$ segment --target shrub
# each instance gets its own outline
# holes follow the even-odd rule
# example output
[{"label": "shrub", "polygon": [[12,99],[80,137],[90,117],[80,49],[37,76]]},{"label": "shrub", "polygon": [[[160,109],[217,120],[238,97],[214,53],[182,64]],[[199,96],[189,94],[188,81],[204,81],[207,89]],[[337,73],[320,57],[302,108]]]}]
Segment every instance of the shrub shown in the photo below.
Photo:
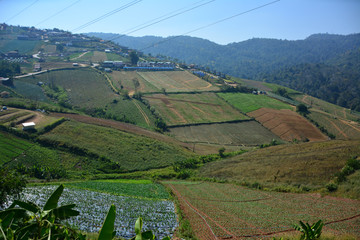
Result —
[{"label": "shrub", "polygon": [[333,192],[337,190],[338,189],[338,185],[335,183],[330,183],[326,185],[326,187],[329,192]]}]

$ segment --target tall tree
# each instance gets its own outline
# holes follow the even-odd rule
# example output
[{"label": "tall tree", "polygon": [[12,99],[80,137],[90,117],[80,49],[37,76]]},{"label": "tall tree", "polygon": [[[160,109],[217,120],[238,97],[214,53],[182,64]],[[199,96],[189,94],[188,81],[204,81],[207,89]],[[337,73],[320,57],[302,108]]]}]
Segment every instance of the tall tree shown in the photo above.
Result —
[{"label": "tall tree", "polygon": [[130,52],[130,59],[132,64],[135,65],[136,65],[139,59],[139,58],[136,52],[135,51],[131,51],[133,52]]}]

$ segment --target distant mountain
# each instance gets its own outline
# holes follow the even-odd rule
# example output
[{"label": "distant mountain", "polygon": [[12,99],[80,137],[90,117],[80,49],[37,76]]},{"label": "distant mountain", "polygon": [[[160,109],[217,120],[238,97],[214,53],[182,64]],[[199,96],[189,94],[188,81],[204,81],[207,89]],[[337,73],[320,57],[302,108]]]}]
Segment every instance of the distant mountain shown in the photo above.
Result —
[{"label": "distant mountain", "polygon": [[[357,47],[360,47],[360,34],[354,34],[345,36],[341,35],[319,34],[312,35],[306,39],[294,41],[270,39],[262,39],[256,38],[241,42],[224,45],[220,45],[205,39],[183,36],[174,38],[170,37],[166,38],[149,36],[141,37],[132,37],[106,33],[87,33],[89,35],[105,39],[111,39],[119,37],[113,41],[121,45],[155,55],[159,54],[178,59],[187,63],[193,63],[201,65],[235,76],[253,79],[261,79],[264,73],[267,74],[282,68],[303,63],[322,63],[337,56]],[[160,42],[162,42],[154,47],[146,48]]]}]

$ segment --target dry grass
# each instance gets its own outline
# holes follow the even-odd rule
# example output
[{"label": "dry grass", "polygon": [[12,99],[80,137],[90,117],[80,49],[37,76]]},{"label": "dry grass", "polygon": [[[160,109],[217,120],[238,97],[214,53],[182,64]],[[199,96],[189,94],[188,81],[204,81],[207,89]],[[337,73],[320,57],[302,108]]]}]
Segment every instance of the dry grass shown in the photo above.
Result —
[{"label": "dry grass", "polygon": [[360,154],[360,141],[349,141],[333,140],[335,141],[313,142],[297,144],[290,144],[282,145],[261,149],[228,159],[221,161],[210,163],[200,169],[200,175],[204,177],[213,177],[223,179],[238,181],[242,181],[257,182],[273,184],[305,184],[317,186],[323,186],[328,183],[335,173],[339,171],[350,157]]}]

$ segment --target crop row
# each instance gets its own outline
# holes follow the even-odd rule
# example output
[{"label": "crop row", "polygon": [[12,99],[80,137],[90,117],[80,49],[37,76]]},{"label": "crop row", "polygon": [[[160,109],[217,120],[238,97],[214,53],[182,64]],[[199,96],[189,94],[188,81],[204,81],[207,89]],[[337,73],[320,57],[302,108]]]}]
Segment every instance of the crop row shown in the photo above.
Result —
[{"label": "crop row", "polygon": [[117,195],[129,196],[145,198],[158,199],[169,199],[169,195],[165,188],[162,185],[158,184],[149,183],[145,184],[140,184],[135,182],[131,183],[127,182],[115,182],[117,181],[112,182],[106,181],[85,181],[87,182],[82,182],[67,184],[67,186],[71,186],[86,189],[105,192]]},{"label": "crop row", "polygon": [[[75,203],[76,209],[80,212],[79,216],[67,220],[67,223],[82,231],[89,232],[99,232],[110,205],[115,204],[117,211],[115,225],[116,235],[122,237],[129,238],[134,236],[134,225],[137,218],[140,216],[144,219],[144,230],[151,230],[159,237],[167,236],[172,234],[178,225],[174,207],[174,204],[170,201],[148,200],[130,197],[119,196],[87,190],[72,188],[66,188],[59,201],[59,205]],[[43,206],[48,197],[56,188],[56,186],[39,186],[26,188],[23,192],[21,199],[34,202],[40,206]]]},{"label": "crop row", "polygon": [[[287,230],[293,230],[292,226],[300,220],[306,222],[313,223],[321,218],[326,224],[325,230],[332,231],[338,231],[360,237],[360,230],[353,226],[360,223],[359,219],[360,209],[358,201],[339,199],[327,197],[322,198],[315,194],[297,194],[270,192],[263,192],[229,184],[209,183],[195,184],[191,185],[178,183],[171,183],[170,186],[181,201],[182,207],[188,210],[190,222],[195,221],[191,224],[195,227],[205,223],[209,225],[207,233],[213,232],[218,237],[226,237],[233,236],[237,237],[246,236],[264,236],[271,233]],[[201,217],[193,217],[194,212]],[[200,240],[205,238],[199,236]],[[346,220],[355,217],[354,219]]]}]

